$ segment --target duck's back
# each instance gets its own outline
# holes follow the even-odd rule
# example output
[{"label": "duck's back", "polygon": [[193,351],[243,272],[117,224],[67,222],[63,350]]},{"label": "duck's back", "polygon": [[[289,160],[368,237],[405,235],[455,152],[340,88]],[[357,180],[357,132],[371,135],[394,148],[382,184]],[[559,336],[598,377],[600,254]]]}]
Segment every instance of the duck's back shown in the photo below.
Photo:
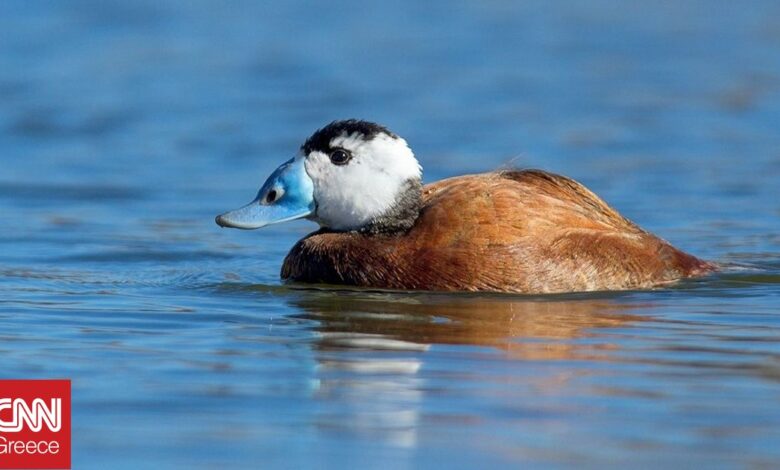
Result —
[{"label": "duck's back", "polygon": [[410,232],[393,235],[317,232],[298,242],[284,261],[282,278],[306,282],[322,282],[380,288],[540,293],[647,288],[712,270],[713,266],[679,250],[624,218],[582,185],[568,178],[536,170],[523,170],[470,175],[443,180],[424,187],[421,215]]}]

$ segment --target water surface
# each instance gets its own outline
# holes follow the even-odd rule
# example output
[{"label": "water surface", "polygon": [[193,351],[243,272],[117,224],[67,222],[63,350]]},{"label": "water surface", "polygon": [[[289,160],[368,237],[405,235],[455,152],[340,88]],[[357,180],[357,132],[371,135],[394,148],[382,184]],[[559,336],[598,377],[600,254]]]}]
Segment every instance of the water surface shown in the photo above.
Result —
[{"label": "water surface", "polygon": [[[73,381],[74,468],[216,467],[387,466],[585,466],[780,466],[780,136],[780,7],[772,1],[641,3],[629,8],[622,2],[325,2],[318,6],[303,2],[43,2],[5,1],[0,10],[0,376],[20,378],[70,377]],[[220,230],[213,215],[249,201],[265,177],[319,125],[345,116],[379,120],[407,138],[424,166],[426,181],[508,165],[542,168],[576,177],[633,220],[689,252],[734,266],[725,273],[655,291],[537,297],[364,292],[286,287],[277,278],[282,259],[294,242],[315,227],[301,221],[252,232]]]}]

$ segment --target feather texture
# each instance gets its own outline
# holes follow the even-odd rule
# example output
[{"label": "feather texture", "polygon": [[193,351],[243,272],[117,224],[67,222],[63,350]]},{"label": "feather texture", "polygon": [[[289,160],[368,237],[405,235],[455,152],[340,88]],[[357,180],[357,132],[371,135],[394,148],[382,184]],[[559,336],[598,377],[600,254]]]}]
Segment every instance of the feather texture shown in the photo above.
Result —
[{"label": "feather texture", "polygon": [[320,230],[309,235],[297,243],[285,258],[281,278],[301,282],[319,282],[378,288],[453,291],[482,291],[528,293],[546,293],[649,288],[714,270],[715,266],[683,252],[624,218],[593,193],[572,179],[538,170],[517,170],[462,176],[444,180],[425,186],[420,216],[408,232],[388,235]]}]

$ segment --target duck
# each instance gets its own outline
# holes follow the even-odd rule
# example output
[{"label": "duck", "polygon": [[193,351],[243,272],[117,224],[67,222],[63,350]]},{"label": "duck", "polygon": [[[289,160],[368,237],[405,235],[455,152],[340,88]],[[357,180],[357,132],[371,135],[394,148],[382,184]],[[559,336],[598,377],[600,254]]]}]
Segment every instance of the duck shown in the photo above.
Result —
[{"label": "duck", "polygon": [[385,126],[361,119],[336,120],[315,131],[301,146],[298,153],[271,173],[251,203],[215,217],[218,226],[251,230],[296,219],[309,219],[320,226],[295,244],[282,262],[281,277],[285,282],[335,285],[384,290],[485,292],[535,294],[652,289],[716,271],[716,265],[680,250],[625,218],[586,187],[570,178],[539,169],[506,169],[460,176],[422,185],[422,167],[406,141]]}]

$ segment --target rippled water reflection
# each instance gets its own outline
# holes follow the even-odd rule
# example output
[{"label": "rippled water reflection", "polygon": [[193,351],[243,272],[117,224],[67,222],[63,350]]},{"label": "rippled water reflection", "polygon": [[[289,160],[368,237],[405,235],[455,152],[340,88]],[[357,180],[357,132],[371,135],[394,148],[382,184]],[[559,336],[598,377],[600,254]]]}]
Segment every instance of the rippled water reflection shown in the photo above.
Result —
[{"label": "rippled water reflection", "polygon": [[[413,2],[385,4],[309,3],[76,2],[46,3],[11,1],[0,4],[0,376],[73,378],[74,468],[313,466],[323,462],[354,467],[489,466],[500,464],[775,467],[780,464],[780,311],[780,133],[779,8],[773,1],[680,3],[546,2]],[[381,121],[408,139],[424,166],[426,181],[510,164],[545,168],[580,179],[632,219],[688,251],[729,265],[727,272],[656,291],[534,297],[371,292],[281,285],[277,271],[288,248],[314,227],[302,221],[249,233],[219,230],[212,217],[249,199],[267,174],[290,155],[313,129],[332,119],[353,116]]]}]

